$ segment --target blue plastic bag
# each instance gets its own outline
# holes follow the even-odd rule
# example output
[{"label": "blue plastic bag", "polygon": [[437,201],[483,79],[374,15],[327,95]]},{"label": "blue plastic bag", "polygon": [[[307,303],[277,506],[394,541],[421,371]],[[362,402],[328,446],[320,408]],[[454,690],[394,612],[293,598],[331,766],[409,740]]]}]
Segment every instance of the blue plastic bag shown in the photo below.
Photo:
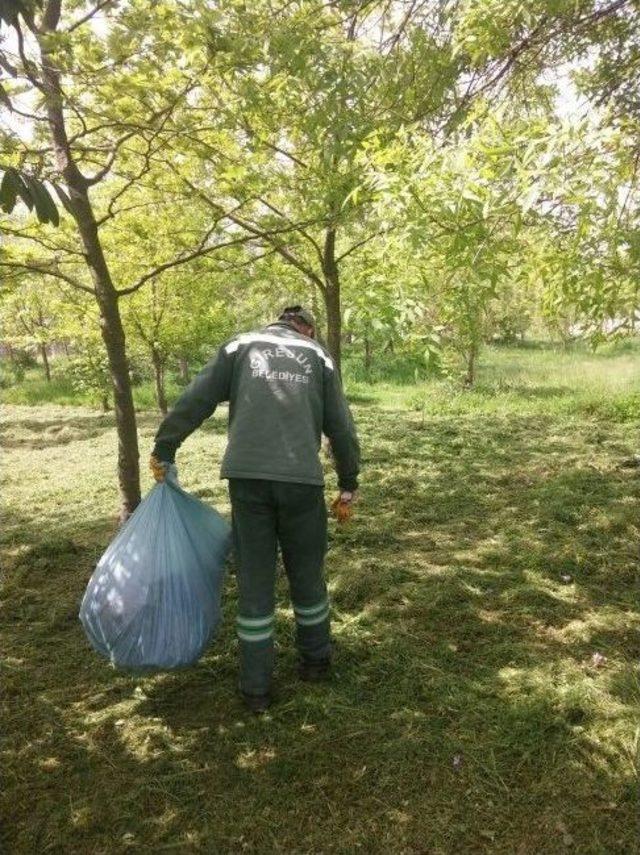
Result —
[{"label": "blue plastic bag", "polygon": [[166,480],[153,488],[119,532],[101,558],[89,582],[80,607],[80,619],[93,648],[118,667],[135,670],[168,669],[183,667],[195,662],[202,654],[218,628],[221,618],[220,604],[226,558],[230,544],[230,527],[217,512],[183,490],[176,481],[175,470],[170,470]]}]

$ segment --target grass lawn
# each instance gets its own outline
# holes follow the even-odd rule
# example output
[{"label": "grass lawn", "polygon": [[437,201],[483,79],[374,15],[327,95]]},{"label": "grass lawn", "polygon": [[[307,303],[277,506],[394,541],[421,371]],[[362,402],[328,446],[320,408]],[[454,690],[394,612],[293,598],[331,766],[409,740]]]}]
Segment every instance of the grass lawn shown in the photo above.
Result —
[{"label": "grass lawn", "polygon": [[[77,618],[78,604],[94,565],[115,530],[114,418],[83,407],[6,405],[3,412],[4,476],[3,712],[4,834],[7,853],[238,852],[273,853],[639,853],[636,765],[638,743],[640,470],[619,465],[640,448],[640,354],[625,348],[597,354],[497,348],[486,351],[476,391],[460,393],[437,381],[420,385],[354,382],[349,385],[363,446],[362,496],[354,523],[331,531],[328,564],[337,651],[334,674],[326,686],[301,685],[296,678],[292,620],[283,584],[278,615],[277,706],[261,720],[243,712],[235,696],[234,585],[230,575],[223,633],[199,664],[183,672],[141,677],[118,673],[92,653]],[[226,413],[222,412],[187,441],[178,458],[183,486],[228,513],[225,485],[217,479]],[[144,460],[159,417],[148,411],[138,417]]]}]

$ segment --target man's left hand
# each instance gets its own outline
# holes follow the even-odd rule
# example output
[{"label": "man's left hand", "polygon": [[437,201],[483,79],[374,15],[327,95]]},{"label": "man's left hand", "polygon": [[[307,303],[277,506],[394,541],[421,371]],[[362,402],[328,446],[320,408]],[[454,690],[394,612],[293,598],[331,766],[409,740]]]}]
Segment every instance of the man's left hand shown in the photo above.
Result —
[{"label": "man's left hand", "polygon": [[339,523],[343,523],[348,521],[352,514],[352,507],[356,499],[356,491],[350,491],[342,490],[331,505],[333,515],[334,515]]}]

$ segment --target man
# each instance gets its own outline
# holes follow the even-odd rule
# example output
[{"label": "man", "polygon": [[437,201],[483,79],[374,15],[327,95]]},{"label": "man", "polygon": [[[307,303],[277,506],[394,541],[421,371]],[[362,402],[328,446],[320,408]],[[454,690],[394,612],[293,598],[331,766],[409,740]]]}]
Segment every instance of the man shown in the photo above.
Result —
[{"label": "man", "polygon": [[271,704],[271,682],[274,658],[275,581],[278,543],[288,578],[296,623],[301,677],[306,680],[321,680],[329,670],[331,655],[329,605],[324,577],[324,561],[327,544],[327,518],[322,467],[318,456],[322,432],[329,438],[336,466],[342,507],[354,501],[359,469],[359,448],[356,432],[335,366],[328,352],[315,341],[315,321],[311,313],[300,306],[288,306],[276,322],[260,330],[236,336],[221,347],[216,357],[206,365],[164,420],[157,433],[150,465],[156,478],[161,481],[180,444],[212,413],[220,402],[229,401],[228,445],[222,462],[221,477],[229,480],[239,599],[237,627],[240,649],[240,691],[248,708],[260,714]]}]

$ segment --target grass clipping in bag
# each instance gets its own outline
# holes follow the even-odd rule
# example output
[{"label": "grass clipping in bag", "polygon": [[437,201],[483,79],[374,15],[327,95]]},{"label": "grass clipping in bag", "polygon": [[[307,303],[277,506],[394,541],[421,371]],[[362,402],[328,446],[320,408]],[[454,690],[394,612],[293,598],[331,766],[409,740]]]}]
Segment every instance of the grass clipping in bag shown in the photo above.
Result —
[{"label": "grass clipping in bag", "polygon": [[156,485],[144,499],[102,556],[90,580],[80,607],[80,618],[88,638],[95,650],[119,668],[141,671],[173,669],[188,666],[198,660],[217,631],[221,618],[221,594],[230,539],[230,527],[217,512],[183,490],[171,472],[165,481]]}]

